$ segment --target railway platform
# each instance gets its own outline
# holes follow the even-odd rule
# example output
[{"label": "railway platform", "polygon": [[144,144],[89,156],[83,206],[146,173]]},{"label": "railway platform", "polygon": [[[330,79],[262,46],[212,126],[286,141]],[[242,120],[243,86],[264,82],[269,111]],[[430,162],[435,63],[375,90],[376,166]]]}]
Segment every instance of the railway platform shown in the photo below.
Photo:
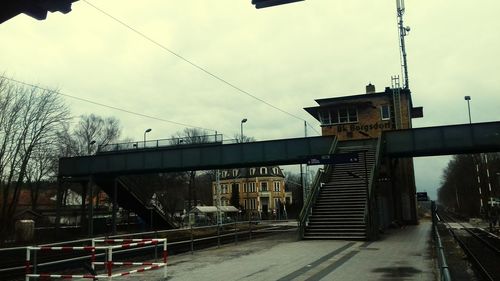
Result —
[{"label": "railway platform", "polygon": [[[300,280],[436,280],[435,265],[432,257],[431,222],[423,220],[418,225],[395,229],[384,235],[377,242],[321,240],[307,240],[297,241],[295,232],[282,233],[265,238],[231,244],[194,252],[171,256],[168,262],[168,281],[211,280],[217,281],[226,280],[277,280],[281,281]],[[116,280],[162,280],[162,273],[158,271],[150,271],[140,275],[132,276]]]}]

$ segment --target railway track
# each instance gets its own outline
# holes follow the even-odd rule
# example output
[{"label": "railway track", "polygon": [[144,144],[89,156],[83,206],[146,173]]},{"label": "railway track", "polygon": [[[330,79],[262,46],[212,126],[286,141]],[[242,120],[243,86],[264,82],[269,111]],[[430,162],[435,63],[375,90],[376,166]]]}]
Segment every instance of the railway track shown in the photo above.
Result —
[{"label": "railway track", "polygon": [[485,280],[500,280],[500,237],[497,236],[483,229],[474,227],[457,220],[451,215],[443,212],[438,212],[442,223],[446,224],[448,229],[466,254],[476,270]]},{"label": "railway track", "polygon": [[[284,225],[252,225],[247,223],[223,225],[218,232],[216,227],[201,227],[190,229],[160,231],[114,236],[108,238],[161,238],[166,237],[168,240],[168,254],[172,255],[212,247],[222,244],[237,243],[240,241],[262,237],[285,231],[296,231],[296,226]],[[56,272],[68,274],[75,273],[90,273],[90,253],[61,251],[57,252],[39,252],[37,258],[37,266],[36,270],[39,272]],[[0,249],[0,280],[7,281],[24,280],[26,252],[26,247],[16,247],[18,248]],[[154,248],[161,249],[161,245],[154,245],[138,249],[125,249],[112,252],[116,260],[124,260],[145,261],[154,259],[158,257],[157,253]],[[92,243],[89,238],[80,240],[42,245],[45,246],[70,246],[74,247],[83,246],[88,246]],[[97,260],[104,260],[104,253],[96,253]]]}]

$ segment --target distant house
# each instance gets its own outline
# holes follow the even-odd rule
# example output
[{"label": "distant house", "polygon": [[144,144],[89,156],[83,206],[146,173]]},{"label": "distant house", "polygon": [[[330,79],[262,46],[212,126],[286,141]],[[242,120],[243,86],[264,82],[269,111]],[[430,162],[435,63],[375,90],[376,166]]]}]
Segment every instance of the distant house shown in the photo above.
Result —
[{"label": "distant house", "polygon": [[[239,192],[239,205],[246,211],[252,214],[260,216],[267,216],[275,214],[287,204],[291,204],[292,200],[292,193],[285,190],[285,177],[279,166],[265,166],[261,167],[257,167],[233,169],[222,170],[220,176],[220,200],[222,206],[229,206],[233,191]],[[213,199],[214,205],[218,205],[218,199],[217,184],[214,180],[212,183]]]}]

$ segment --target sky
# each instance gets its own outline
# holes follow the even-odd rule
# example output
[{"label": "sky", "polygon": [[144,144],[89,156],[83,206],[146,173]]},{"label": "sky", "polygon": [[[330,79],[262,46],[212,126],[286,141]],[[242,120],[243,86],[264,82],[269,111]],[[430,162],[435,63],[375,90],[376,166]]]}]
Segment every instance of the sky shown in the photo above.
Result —
[{"label": "sky", "polygon": [[[304,119],[309,123],[307,134],[312,137],[320,132],[319,123],[302,108],[316,105],[314,99],[365,93],[366,84],[373,83],[380,91],[391,84],[391,75],[401,75],[395,0],[307,1],[258,10],[253,7],[250,0],[174,0],[122,1],[81,0],[73,4],[73,11],[68,14],[50,13],[45,21],[38,21],[25,15],[20,15],[0,25],[0,73],[14,79],[49,88],[56,88],[62,93],[166,120],[198,127],[224,134],[224,138],[233,138],[240,130],[240,121],[245,117],[244,134],[259,140],[304,137]],[[471,115],[474,123],[499,120],[500,35],[499,1],[406,0],[405,23],[412,29],[406,39],[410,85],[414,106],[424,106],[424,118],[413,120],[413,127],[420,127],[466,123],[469,119],[464,95],[471,95]],[[65,98],[76,121],[79,115],[92,113],[120,118],[123,130],[122,138],[141,140],[146,129],[151,128],[148,139],[167,139],[185,128],[174,123],[146,118],[69,98]],[[450,156],[415,158],[417,191],[428,191],[433,199],[440,182],[441,173]],[[138,33],[110,18],[118,19]],[[95,6],[109,14],[103,15]],[[273,105],[268,105],[250,95]]]}]

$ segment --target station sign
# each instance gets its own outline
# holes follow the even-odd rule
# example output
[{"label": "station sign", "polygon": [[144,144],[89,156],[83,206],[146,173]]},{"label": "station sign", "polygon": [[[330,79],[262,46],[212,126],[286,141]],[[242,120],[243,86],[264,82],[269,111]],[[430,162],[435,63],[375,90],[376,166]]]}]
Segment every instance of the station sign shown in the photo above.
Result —
[{"label": "station sign", "polygon": [[359,155],[358,151],[353,153],[345,153],[331,154],[315,155],[309,158],[307,162],[308,165],[315,165],[332,164],[336,164],[355,163],[359,162]]},{"label": "station sign", "polygon": [[429,198],[427,192],[418,192],[416,193],[417,201],[429,201]]}]

